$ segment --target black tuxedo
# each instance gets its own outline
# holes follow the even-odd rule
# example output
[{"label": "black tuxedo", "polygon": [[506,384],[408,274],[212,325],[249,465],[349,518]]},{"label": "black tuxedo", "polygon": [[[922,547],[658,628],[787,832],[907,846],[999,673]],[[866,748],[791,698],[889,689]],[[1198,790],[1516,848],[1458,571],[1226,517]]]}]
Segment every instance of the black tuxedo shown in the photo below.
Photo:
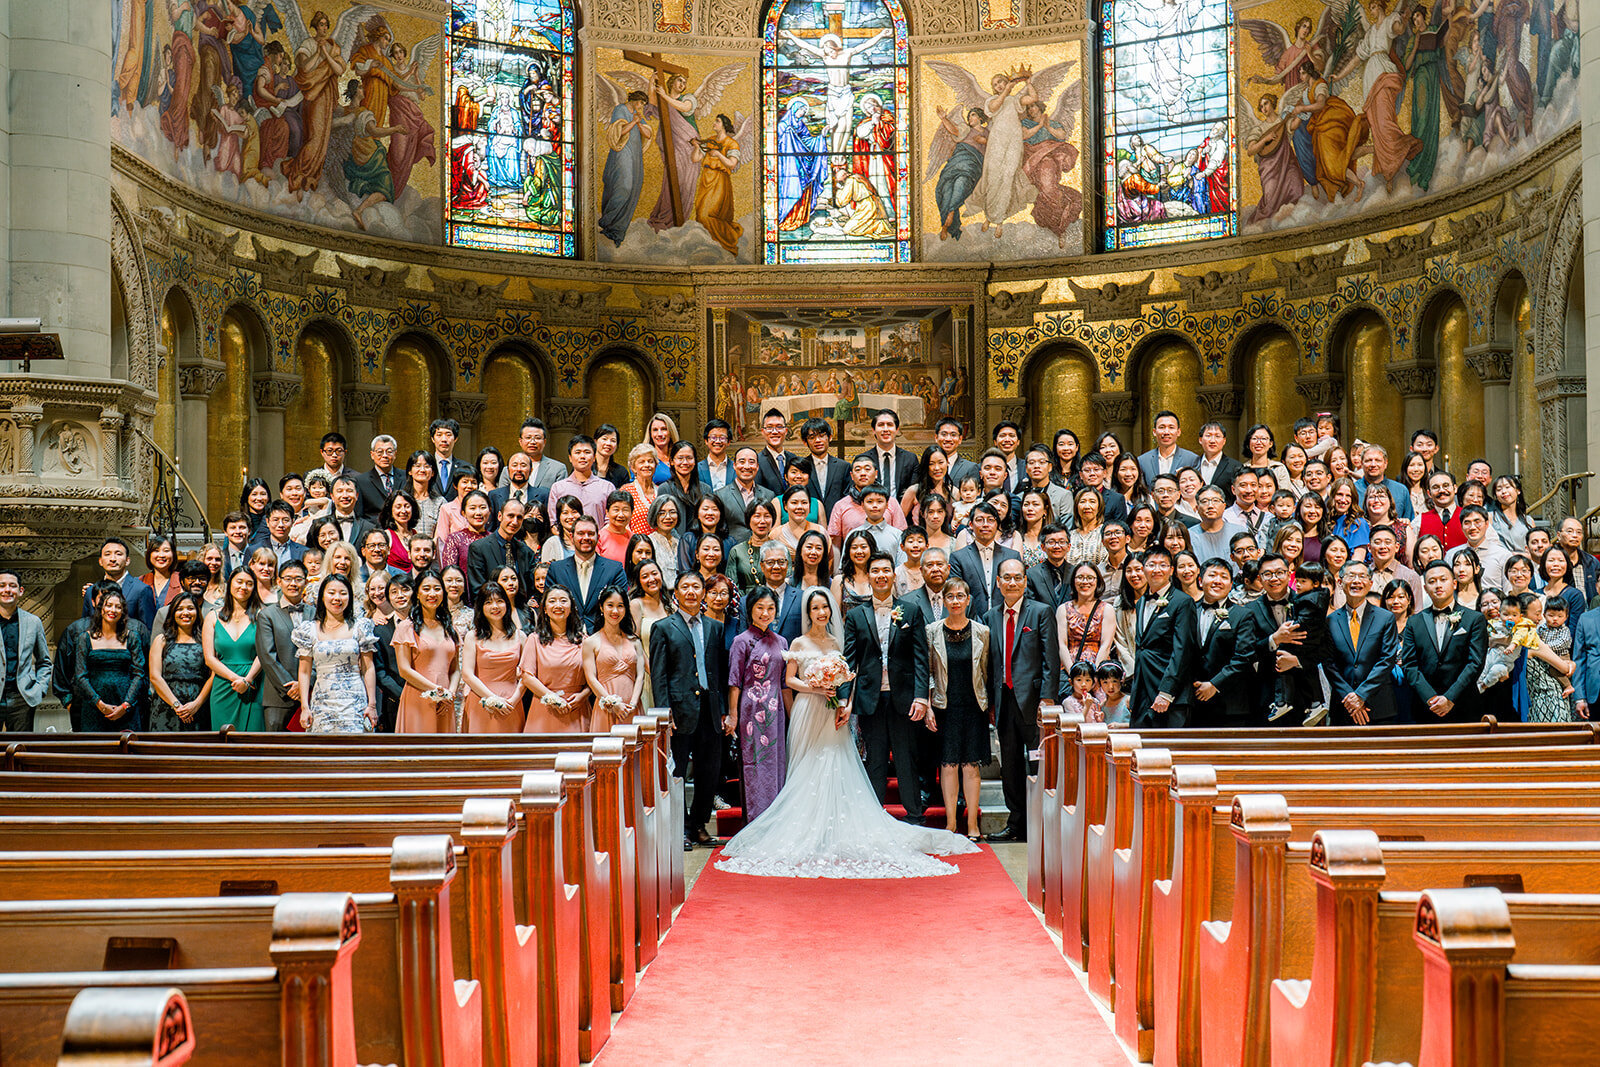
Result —
[{"label": "black tuxedo", "polygon": [[[1008,608],[999,598],[983,620],[990,633],[988,689],[999,741],[1003,792],[1008,811],[1008,829],[1024,837],[1027,832],[1027,776],[1030,764],[1029,755],[1039,747],[1037,719],[1039,704],[1055,702],[1060,670],[1054,607],[1024,597],[1017,605],[1010,649],[1006,648]],[[1011,668],[1009,686],[1006,671],[1008,653]]]},{"label": "black tuxedo", "polygon": [[1047,606],[1053,611],[1065,601],[1073,598],[1075,594],[1070,582],[1073,565],[1064,561],[1058,573],[1046,559],[1027,570],[1026,596]]},{"label": "black tuxedo", "polygon": [[390,473],[392,488],[385,491],[380,473],[375,468],[356,476],[355,480],[358,493],[356,513],[359,517],[375,523],[380,519],[389,498],[395,490],[409,490],[408,478],[396,467],[392,467]]},{"label": "black tuxedo", "polygon": [[[469,589],[474,597],[480,587],[493,580],[494,576],[506,563],[509,548],[510,565],[516,570],[520,589],[533,589],[533,572],[537,563],[537,554],[520,537],[508,543],[502,537],[497,530],[471,543],[469,550],[466,570]],[[591,580],[591,593],[599,594]]]},{"label": "black tuxedo", "polygon": [[693,837],[701,832],[711,817],[720,779],[723,746],[721,730],[722,700],[729,678],[727,653],[722,624],[702,614],[703,664],[706,684],[700,685],[695,642],[683,613],[675,611],[653,625],[650,634],[650,659],[652,684],[656,702],[671,708],[674,726],[672,749],[675,777],[684,777],[691,760],[695,766],[693,806],[686,811],[685,837]]},{"label": "black tuxedo", "polygon": [[831,514],[834,505],[847,494],[851,487],[850,469],[852,464],[836,455],[828,457],[825,485],[815,470],[816,458],[808,454],[808,458],[813,465],[813,471],[808,484],[808,491],[811,497],[823,501],[823,514]]},{"label": "black tuxedo", "polygon": [[[892,604],[902,617],[889,623],[887,652],[880,643],[875,609],[872,602],[857,606],[846,615],[843,639],[843,656],[857,676],[851,684],[853,708],[858,717],[866,749],[866,769],[880,802],[886,800],[889,764],[891,755],[907,815],[918,819],[923,813],[918,765],[918,731],[926,729],[925,722],[913,723],[909,717],[914,700],[927,700],[929,674],[926,620],[919,606],[908,598],[896,598]],[[881,685],[884,663],[888,664],[893,687],[885,692]]]},{"label": "black tuxedo", "polygon": [[[1216,486],[1222,490],[1230,502],[1232,501],[1231,487],[1235,477],[1243,468],[1243,464],[1238,460],[1224,453],[1219,456],[1217,466],[1210,479],[1204,484]],[[1200,460],[1193,464],[1194,469],[1204,477],[1199,464],[1205,460],[1202,454]]]},{"label": "black tuxedo", "polygon": [[[1195,658],[1196,625],[1195,604],[1174,582],[1161,594],[1168,600],[1165,607],[1147,593],[1139,602],[1137,610],[1137,648],[1131,697],[1132,725],[1136,728],[1182,727],[1186,725],[1192,701],[1193,666]],[[1151,710],[1152,703],[1163,692],[1172,698],[1167,712],[1158,715]]]},{"label": "black tuxedo", "polygon": [[[891,454],[894,477],[895,500],[898,501],[911,486],[919,484],[921,473],[920,459],[913,453],[897,446]],[[884,473],[884,467],[878,447],[874,444],[872,448],[858,455],[857,459],[864,457],[870,458],[878,472],[878,482],[886,487],[890,484]]]},{"label": "black tuxedo", "polygon": [[[1269,638],[1279,628],[1267,596],[1263,594],[1232,611],[1229,616],[1237,631],[1236,654],[1241,658],[1242,672],[1245,682],[1249,725],[1266,726],[1270,706],[1273,702],[1277,678],[1276,651]],[[1292,608],[1292,596],[1286,596],[1283,602],[1286,610]],[[1300,650],[1295,646],[1287,646],[1285,650],[1295,655]]]},{"label": "black tuxedo", "polygon": [[[1406,678],[1414,695],[1414,716],[1418,722],[1473,722],[1479,719],[1482,709],[1476,683],[1485,661],[1487,650],[1487,630],[1484,616],[1469,608],[1451,609],[1459,612],[1460,620],[1447,624],[1443,648],[1435,645],[1435,619],[1430,606],[1407,620],[1403,636],[1402,661]],[[1442,717],[1430,710],[1426,703],[1436,695],[1443,695],[1453,703],[1451,711]]]},{"label": "black tuxedo", "polygon": [[[757,484],[765,487],[775,495],[782,495],[787,485],[784,470],[798,460],[798,456],[786,450],[782,452],[785,466],[782,471],[774,461],[772,454],[766,447],[762,447],[758,454],[758,465]],[[686,525],[693,516],[686,516],[683,521]]]},{"label": "black tuxedo", "polygon": [[999,600],[997,583],[998,567],[1007,559],[1021,559],[1020,554],[1014,550],[1002,547],[996,542],[994,546],[992,569],[986,572],[975,543],[969,544],[949,556],[952,576],[961,578],[968,584],[972,600],[969,612],[970,617],[980,618],[988,613],[991,604],[990,591],[995,590],[995,600]]},{"label": "black tuxedo", "polygon": [[1190,720],[1195,726],[1207,728],[1249,726],[1258,721],[1254,718],[1256,681],[1253,643],[1255,630],[1246,617],[1250,614],[1246,607],[1224,603],[1218,606],[1227,612],[1227,618],[1219,620],[1200,603],[1196,603],[1197,662],[1191,682],[1208,682],[1219,691],[1208,702],[1194,696],[1190,711]]},{"label": "black tuxedo", "polygon": [[1350,609],[1348,605],[1333,612],[1329,619],[1330,655],[1322,665],[1331,691],[1330,712],[1336,725],[1354,725],[1342,702],[1352,692],[1356,693],[1367,707],[1371,723],[1392,722],[1397,718],[1393,669],[1398,659],[1400,641],[1391,612],[1369,604],[1362,607],[1359,648],[1352,647],[1350,636]]},{"label": "black tuxedo", "polygon": [[392,620],[374,628],[377,639],[377,645],[374,651],[375,674],[379,692],[379,732],[394,732],[399,701],[406,684],[398,673],[397,660],[392,643],[396,623]]}]

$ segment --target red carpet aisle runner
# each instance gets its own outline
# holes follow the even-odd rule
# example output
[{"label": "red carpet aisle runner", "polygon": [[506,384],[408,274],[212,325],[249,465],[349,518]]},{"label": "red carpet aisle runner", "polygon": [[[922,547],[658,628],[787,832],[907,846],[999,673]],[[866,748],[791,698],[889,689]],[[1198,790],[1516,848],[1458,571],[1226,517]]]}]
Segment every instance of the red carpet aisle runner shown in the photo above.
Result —
[{"label": "red carpet aisle runner", "polygon": [[1037,918],[990,850],[956,859],[962,873],[951,877],[875,881],[770,879],[728,874],[708,864],[599,1059],[601,1067],[657,1065],[908,1065],[981,1064],[1123,1065],[1129,1062]]}]

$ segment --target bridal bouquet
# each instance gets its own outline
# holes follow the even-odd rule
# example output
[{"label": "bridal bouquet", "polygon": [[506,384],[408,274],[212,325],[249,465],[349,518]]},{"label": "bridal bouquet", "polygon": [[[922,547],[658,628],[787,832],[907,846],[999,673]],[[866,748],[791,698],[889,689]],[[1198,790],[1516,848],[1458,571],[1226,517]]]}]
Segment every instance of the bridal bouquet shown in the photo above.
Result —
[{"label": "bridal bouquet", "polygon": [[[842,656],[836,653],[828,653],[814,660],[806,667],[802,679],[808,687],[815,689],[834,689],[850,680],[853,676]],[[829,708],[839,708],[839,702],[837,695],[830,695],[827,699]]]}]

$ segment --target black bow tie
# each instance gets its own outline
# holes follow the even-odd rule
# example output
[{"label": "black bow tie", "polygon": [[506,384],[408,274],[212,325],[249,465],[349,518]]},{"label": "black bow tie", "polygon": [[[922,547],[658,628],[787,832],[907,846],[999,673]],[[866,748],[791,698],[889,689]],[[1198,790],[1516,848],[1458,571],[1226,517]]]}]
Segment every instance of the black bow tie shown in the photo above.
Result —
[{"label": "black bow tie", "polygon": [[1265,602],[1272,607],[1287,607],[1291,601],[1287,598],[1280,600],[1274,600],[1268,597]]},{"label": "black bow tie", "polygon": [[1453,609],[1448,607],[1444,608],[1428,608],[1429,612],[1436,618],[1450,614]]}]

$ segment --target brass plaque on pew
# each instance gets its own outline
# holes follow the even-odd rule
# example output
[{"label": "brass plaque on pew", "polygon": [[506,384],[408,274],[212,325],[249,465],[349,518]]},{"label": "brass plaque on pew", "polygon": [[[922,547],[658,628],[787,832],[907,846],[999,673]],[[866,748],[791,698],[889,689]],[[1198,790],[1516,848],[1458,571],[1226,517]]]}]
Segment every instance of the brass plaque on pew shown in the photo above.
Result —
[{"label": "brass plaque on pew", "polygon": [[1463,887],[1493,887],[1504,893],[1520,894],[1524,892],[1523,877],[1517,873],[1505,874],[1468,874],[1464,876]]},{"label": "brass plaque on pew", "polygon": [[218,895],[224,897],[275,896],[279,893],[277,881],[270,879],[223,879],[220,884]]},{"label": "brass plaque on pew", "polygon": [[173,968],[176,958],[177,942],[175,938],[159,937],[132,937],[114,936],[107,939],[102,971],[115,971],[169,970]]}]

